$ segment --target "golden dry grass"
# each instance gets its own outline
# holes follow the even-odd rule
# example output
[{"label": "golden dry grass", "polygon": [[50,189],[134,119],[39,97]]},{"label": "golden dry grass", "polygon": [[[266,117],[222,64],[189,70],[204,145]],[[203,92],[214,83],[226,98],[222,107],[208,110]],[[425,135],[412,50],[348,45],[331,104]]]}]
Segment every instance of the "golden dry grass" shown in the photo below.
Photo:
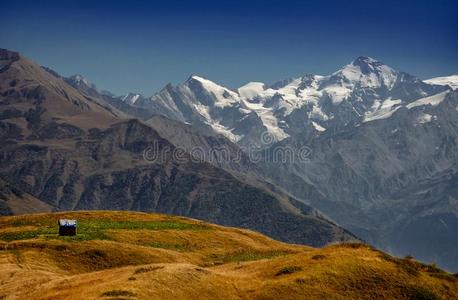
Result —
[{"label": "golden dry grass", "polygon": [[[434,267],[421,264],[411,259],[395,258],[362,244],[346,244],[329,246],[321,249],[282,243],[251,231],[214,225],[190,219],[163,215],[128,212],[73,212],[69,213],[41,214],[0,218],[0,299],[232,299],[458,299],[458,278]],[[79,221],[79,235],[75,238],[59,238],[56,234],[57,229],[56,222],[61,217],[74,218]]]}]

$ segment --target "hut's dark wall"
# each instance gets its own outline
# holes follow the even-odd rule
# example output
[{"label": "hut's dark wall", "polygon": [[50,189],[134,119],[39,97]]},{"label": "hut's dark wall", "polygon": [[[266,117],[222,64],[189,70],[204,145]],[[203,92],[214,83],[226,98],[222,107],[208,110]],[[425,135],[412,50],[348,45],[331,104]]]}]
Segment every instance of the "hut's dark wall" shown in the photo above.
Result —
[{"label": "hut's dark wall", "polygon": [[62,236],[72,236],[76,235],[76,226],[59,226],[59,235]]}]

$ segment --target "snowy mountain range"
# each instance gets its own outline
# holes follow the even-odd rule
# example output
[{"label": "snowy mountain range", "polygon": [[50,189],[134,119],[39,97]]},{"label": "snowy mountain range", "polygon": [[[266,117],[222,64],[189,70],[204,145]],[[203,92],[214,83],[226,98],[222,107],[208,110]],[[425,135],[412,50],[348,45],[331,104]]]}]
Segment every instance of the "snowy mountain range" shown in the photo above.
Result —
[{"label": "snowy mountain range", "polygon": [[[353,127],[359,124],[389,117],[401,107],[411,107],[432,101],[440,101],[450,89],[447,85],[458,77],[448,77],[448,81],[435,79],[423,81],[406,73],[397,71],[386,65],[369,57],[360,57],[329,76],[307,75],[282,81],[269,86],[261,82],[250,82],[234,91],[195,74],[183,83],[176,86],[169,85],[151,97],[132,100],[128,100],[132,105],[159,112],[170,118],[204,128],[210,128],[240,145],[255,144],[260,145],[259,135],[267,130],[275,140],[279,141],[303,131],[308,127],[318,132],[323,132],[331,128],[346,126],[351,123]],[[131,99],[126,94],[125,99]],[[417,100],[416,104],[410,104]]]}]

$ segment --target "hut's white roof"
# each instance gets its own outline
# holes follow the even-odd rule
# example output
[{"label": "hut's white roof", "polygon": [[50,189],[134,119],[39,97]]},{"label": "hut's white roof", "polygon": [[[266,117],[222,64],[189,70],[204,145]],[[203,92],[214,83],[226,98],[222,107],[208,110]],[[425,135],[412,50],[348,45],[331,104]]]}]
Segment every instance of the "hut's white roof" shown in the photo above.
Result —
[{"label": "hut's white roof", "polygon": [[76,220],[68,219],[59,219],[59,225],[62,226],[76,226],[77,222]]}]

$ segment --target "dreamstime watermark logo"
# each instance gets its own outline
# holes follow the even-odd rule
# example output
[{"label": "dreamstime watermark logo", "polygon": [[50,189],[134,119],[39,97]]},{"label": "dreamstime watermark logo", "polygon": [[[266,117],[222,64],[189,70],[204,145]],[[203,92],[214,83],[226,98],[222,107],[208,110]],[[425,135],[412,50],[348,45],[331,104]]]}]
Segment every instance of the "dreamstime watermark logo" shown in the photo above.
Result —
[{"label": "dreamstime watermark logo", "polygon": [[262,145],[266,146],[270,146],[274,144],[276,141],[275,137],[270,133],[271,132],[266,131],[262,133],[261,132],[260,140]]},{"label": "dreamstime watermark logo", "polygon": [[174,147],[155,140],[151,146],[146,148],[143,152],[143,158],[147,161],[157,163],[164,163],[168,161],[181,162],[185,162],[190,161],[198,163],[203,162],[208,162],[213,164],[220,165],[235,163],[258,163],[262,162],[273,163],[281,163],[285,164],[292,163],[306,163],[310,161],[311,155],[311,150],[308,146],[295,147],[278,143],[274,135],[268,132],[264,132],[260,135],[259,144],[251,143],[247,146],[233,147],[230,145],[214,146],[180,147],[182,146]]}]

